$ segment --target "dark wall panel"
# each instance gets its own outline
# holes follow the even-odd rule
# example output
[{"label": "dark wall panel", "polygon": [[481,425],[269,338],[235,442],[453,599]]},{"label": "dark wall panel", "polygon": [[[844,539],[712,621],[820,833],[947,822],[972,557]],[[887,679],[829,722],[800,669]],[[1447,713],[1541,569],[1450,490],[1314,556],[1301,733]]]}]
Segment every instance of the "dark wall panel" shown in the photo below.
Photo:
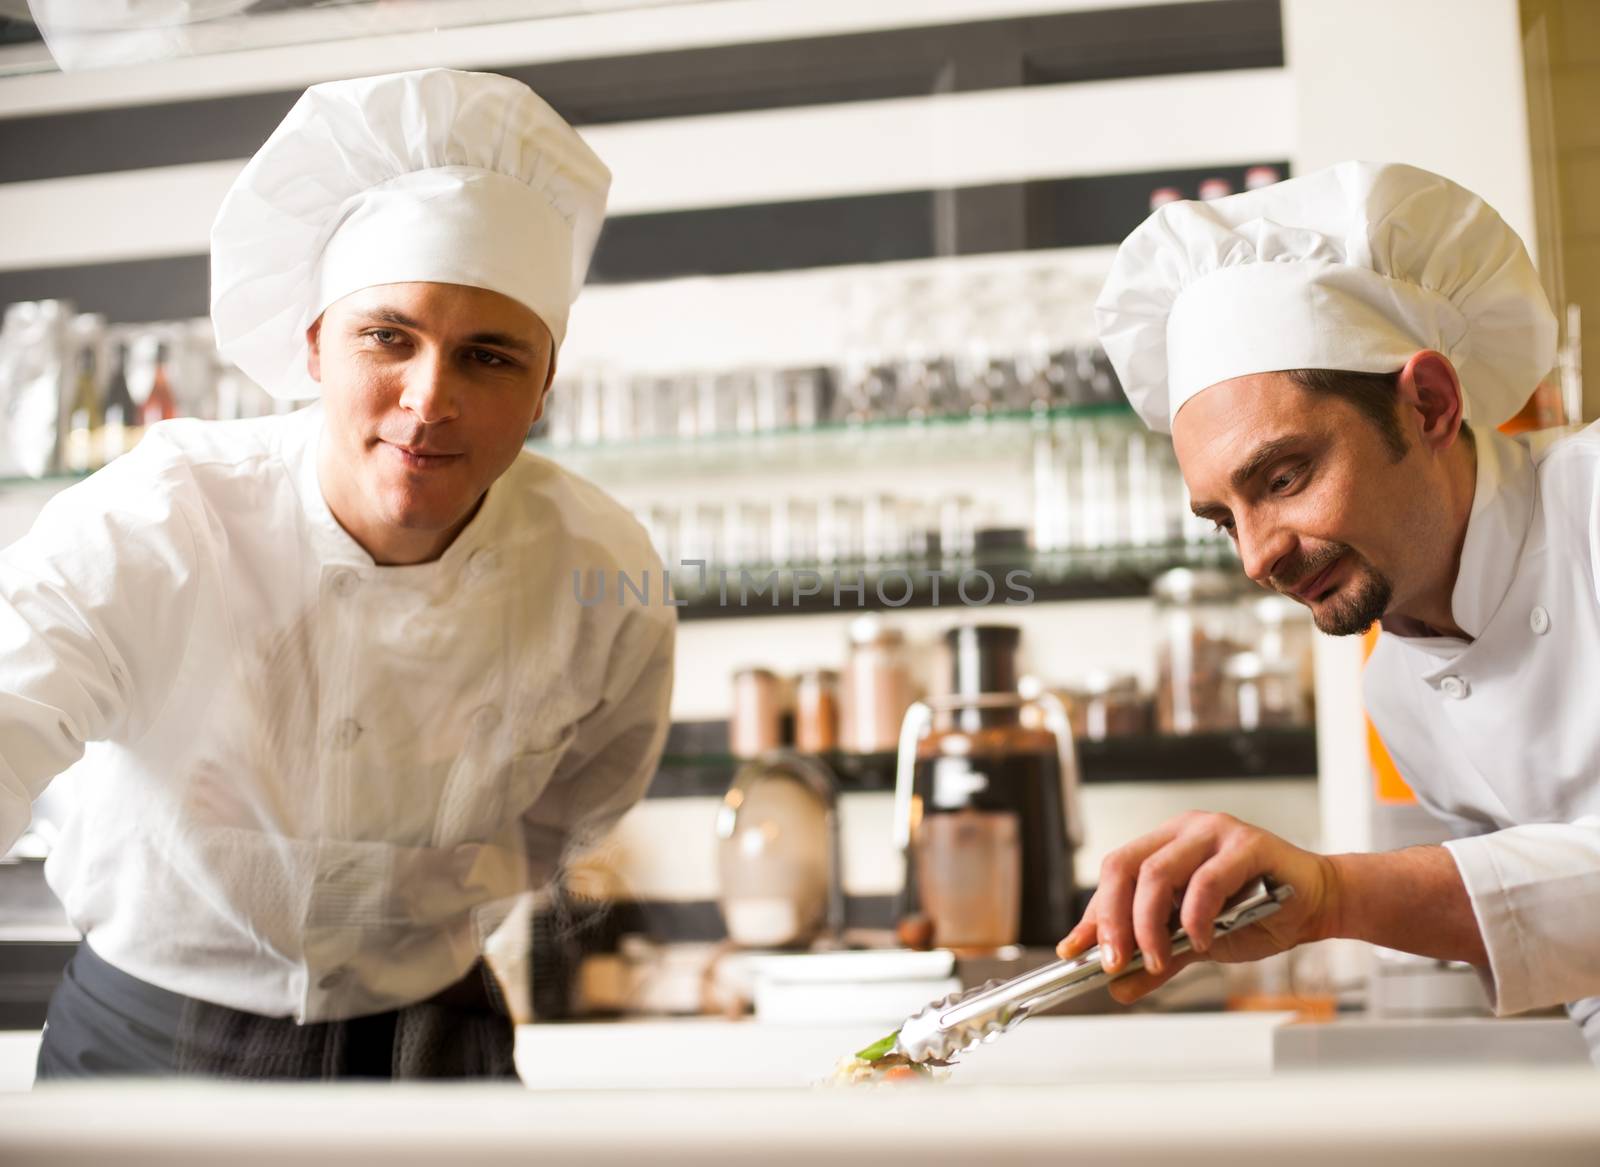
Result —
[{"label": "dark wall panel", "polygon": [[[574,124],[585,125],[1125,77],[1282,66],[1283,58],[1279,0],[1211,0],[1207,2],[1073,12],[1034,17],[531,65],[510,62],[496,70],[526,81]],[[298,97],[298,89],[51,115],[0,118],[0,183],[247,157],[260,145]]]},{"label": "dark wall panel", "polygon": [[180,257],[0,272],[0,305],[22,300],[65,299],[74,302],[80,311],[104,313],[111,322],[143,322],[202,316],[209,312],[209,261],[207,256]]},{"label": "dark wall panel", "polygon": [[[1145,217],[1151,190],[1172,185],[1193,198],[1203,177],[1226,177],[1241,190],[1246,166],[1231,165],[1192,170],[1077,178],[940,191],[917,191],[620,217],[607,222],[590,275],[592,284],[631,282],[695,275],[726,275],[929,258],[937,255],[1116,244]],[[184,257],[0,272],[0,304],[27,299],[64,298],[119,323],[205,315],[208,309],[208,260],[202,256]],[[941,205],[953,208],[954,230],[942,238],[938,228]],[[1286,162],[1266,160],[1286,176]]]},{"label": "dark wall panel", "polygon": [[1189,199],[1197,198],[1200,181],[1214,176],[1228,180],[1235,192],[1243,190],[1246,171],[1257,164],[1273,167],[1281,178],[1290,175],[1287,160],[1262,160],[1258,162],[1154,173],[1078,177],[1027,184],[1026,238],[1029,249],[1103,245],[1117,243],[1148,216],[1151,192],[1160,187],[1174,187]]},{"label": "dark wall panel", "polygon": [[590,276],[594,283],[630,282],[695,274],[716,275],[922,258],[933,253],[933,192],[921,191],[858,197],[757,205],[616,218],[605,224]]}]

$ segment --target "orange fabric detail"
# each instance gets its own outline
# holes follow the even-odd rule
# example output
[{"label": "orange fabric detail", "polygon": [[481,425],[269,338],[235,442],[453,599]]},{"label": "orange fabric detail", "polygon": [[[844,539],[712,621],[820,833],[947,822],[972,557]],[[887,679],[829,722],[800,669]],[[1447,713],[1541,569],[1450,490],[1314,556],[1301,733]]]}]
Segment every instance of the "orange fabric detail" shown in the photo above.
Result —
[{"label": "orange fabric detail", "polygon": [[[1365,718],[1369,764],[1375,784],[1375,796],[1380,803],[1399,804],[1413,804],[1417,801],[1414,793],[1401,775],[1370,717]],[[1379,632],[1378,624],[1374,624],[1363,636],[1363,659],[1369,658],[1376,645]]]}]

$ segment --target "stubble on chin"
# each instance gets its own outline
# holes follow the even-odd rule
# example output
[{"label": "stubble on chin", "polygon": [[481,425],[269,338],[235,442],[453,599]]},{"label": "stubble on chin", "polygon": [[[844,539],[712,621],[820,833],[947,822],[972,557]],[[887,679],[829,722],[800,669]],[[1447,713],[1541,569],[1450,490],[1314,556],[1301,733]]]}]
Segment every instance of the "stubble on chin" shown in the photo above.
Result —
[{"label": "stubble on chin", "polygon": [[1313,621],[1319,630],[1328,635],[1341,636],[1361,634],[1382,618],[1389,608],[1393,598],[1392,581],[1370,565],[1364,567],[1335,594],[1326,601],[1321,610],[1313,612]]}]

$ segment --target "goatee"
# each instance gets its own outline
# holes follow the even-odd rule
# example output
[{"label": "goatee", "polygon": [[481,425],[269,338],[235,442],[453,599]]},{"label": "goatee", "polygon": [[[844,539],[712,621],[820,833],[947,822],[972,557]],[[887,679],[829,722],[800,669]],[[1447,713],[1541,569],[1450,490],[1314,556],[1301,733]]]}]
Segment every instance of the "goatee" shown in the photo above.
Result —
[{"label": "goatee", "polygon": [[1319,609],[1312,607],[1313,621],[1321,632],[1338,636],[1360,634],[1383,616],[1393,599],[1393,587],[1390,580],[1346,545],[1335,543],[1327,545],[1295,562],[1279,576],[1275,576],[1270,582],[1280,592],[1295,595],[1301,587],[1342,558],[1348,556],[1353,562],[1352,578]]},{"label": "goatee", "polygon": [[1362,634],[1381,618],[1389,608],[1393,595],[1393,584],[1381,573],[1369,566],[1354,577],[1318,611],[1313,610],[1313,620],[1318,629],[1327,635],[1342,636]]}]

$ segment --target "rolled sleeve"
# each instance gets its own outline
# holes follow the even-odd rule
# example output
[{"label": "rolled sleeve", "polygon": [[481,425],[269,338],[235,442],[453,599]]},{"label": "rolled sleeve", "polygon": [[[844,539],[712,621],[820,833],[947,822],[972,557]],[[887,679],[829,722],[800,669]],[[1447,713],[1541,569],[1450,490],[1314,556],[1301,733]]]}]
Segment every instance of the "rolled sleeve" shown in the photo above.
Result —
[{"label": "rolled sleeve", "polygon": [[1485,983],[1497,1016],[1565,1003],[1600,994],[1600,816],[1565,824],[1531,824],[1446,843],[1466,887],[1489,959]]}]

